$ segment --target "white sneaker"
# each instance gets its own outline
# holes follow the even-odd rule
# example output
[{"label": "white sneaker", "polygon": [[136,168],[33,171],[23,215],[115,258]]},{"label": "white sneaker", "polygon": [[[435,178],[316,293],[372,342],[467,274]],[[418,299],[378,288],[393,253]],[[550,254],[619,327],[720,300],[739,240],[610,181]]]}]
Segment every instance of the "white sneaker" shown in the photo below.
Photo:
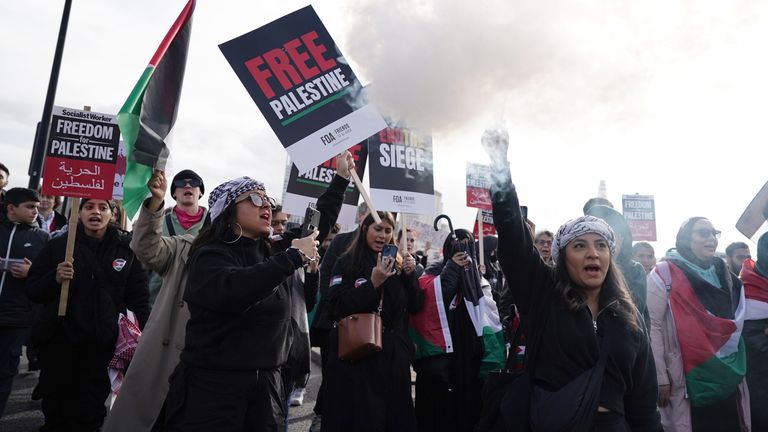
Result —
[{"label": "white sneaker", "polygon": [[309,432],[321,432],[321,415],[319,415],[315,414],[312,421],[311,425],[309,429]]},{"label": "white sneaker", "polygon": [[292,392],[289,398],[289,406],[300,406],[303,404],[303,400],[305,393],[306,389],[296,387]]}]

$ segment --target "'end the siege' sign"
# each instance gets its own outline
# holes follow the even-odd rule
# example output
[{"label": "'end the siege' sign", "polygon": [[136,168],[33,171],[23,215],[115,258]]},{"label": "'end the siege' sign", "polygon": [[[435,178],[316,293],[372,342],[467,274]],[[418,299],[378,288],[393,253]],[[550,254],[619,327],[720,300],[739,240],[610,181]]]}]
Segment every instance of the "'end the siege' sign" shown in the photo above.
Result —
[{"label": "'end the siege' sign", "polygon": [[44,165],[42,190],[43,194],[49,195],[109,200],[113,198],[113,193],[120,132],[114,116],[106,114],[54,106]]},{"label": "'end the siege' sign", "polygon": [[220,45],[220,49],[279,139],[290,155],[300,173],[306,172],[386,127],[384,120],[374,108],[361,100],[362,88],[354,73],[312,7],[307,6],[246,34]]}]

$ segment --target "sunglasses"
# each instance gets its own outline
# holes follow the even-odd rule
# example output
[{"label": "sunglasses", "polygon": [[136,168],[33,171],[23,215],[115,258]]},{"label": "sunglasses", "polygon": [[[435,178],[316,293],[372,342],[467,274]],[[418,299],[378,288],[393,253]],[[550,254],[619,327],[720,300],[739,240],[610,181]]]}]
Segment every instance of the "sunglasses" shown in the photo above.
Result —
[{"label": "sunglasses", "polygon": [[257,193],[252,193],[252,194],[238,198],[235,202],[238,203],[250,198],[253,205],[259,208],[268,207],[272,210],[276,210],[276,201],[272,198],[267,196],[263,196]]},{"label": "sunglasses", "polygon": [[178,179],[173,181],[173,183],[174,187],[178,188],[182,188],[186,186],[188,183],[188,185],[193,188],[202,186],[202,181],[201,181],[197,179]]},{"label": "sunglasses", "polygon": [[702,229],[697,229],[693,231],[698,235],[703,238],[710,238],[708,237],[713,236],[717,239],[719,239],[721,235],[721,231],[713,229],[712,229],[700,228]]},{"label": "sunglasses", "polygon": [[536,239],[535,244],[543,246],[545,245],[548,246],[552,246],[553,242],[552,240],[537,240]]}]

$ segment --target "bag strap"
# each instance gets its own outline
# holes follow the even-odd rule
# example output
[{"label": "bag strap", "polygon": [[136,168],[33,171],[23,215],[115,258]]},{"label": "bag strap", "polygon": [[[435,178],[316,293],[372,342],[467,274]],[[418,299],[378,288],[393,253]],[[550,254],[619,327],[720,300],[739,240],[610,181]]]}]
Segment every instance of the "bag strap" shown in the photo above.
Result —
[{"label": "bag strap", "polygon": [[175,231],[171,217],[171,213],[167,213],[165,217],[165,222],[169,237],[170,236],[174,236],[176,235]]},{"label": "bag strap", "polygon": [[664,283],[668,294],[671,292],[672,286],[672,278],[671,273],[669,267],[669,263],[665,261],[661,261],[656,264],[656,268],[658,273],[660,277]]}]

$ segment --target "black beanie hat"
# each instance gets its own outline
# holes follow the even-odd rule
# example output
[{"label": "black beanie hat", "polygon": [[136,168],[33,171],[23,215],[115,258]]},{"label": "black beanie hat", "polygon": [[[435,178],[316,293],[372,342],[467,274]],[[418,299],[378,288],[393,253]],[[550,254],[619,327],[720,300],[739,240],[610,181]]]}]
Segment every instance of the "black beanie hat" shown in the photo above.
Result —
[{"label": "black beanie hat", "polygon": [[195,179],[201,182],[200,188],[201,194],[204,194],[204,184],[202,178],[198,174],[191,170],[186,169],[177,173],[174,177],[171,183],[171,187],[170,191],[172,196],[175,200],[175,190],[176,188],[174,184],[175,180]]}]

